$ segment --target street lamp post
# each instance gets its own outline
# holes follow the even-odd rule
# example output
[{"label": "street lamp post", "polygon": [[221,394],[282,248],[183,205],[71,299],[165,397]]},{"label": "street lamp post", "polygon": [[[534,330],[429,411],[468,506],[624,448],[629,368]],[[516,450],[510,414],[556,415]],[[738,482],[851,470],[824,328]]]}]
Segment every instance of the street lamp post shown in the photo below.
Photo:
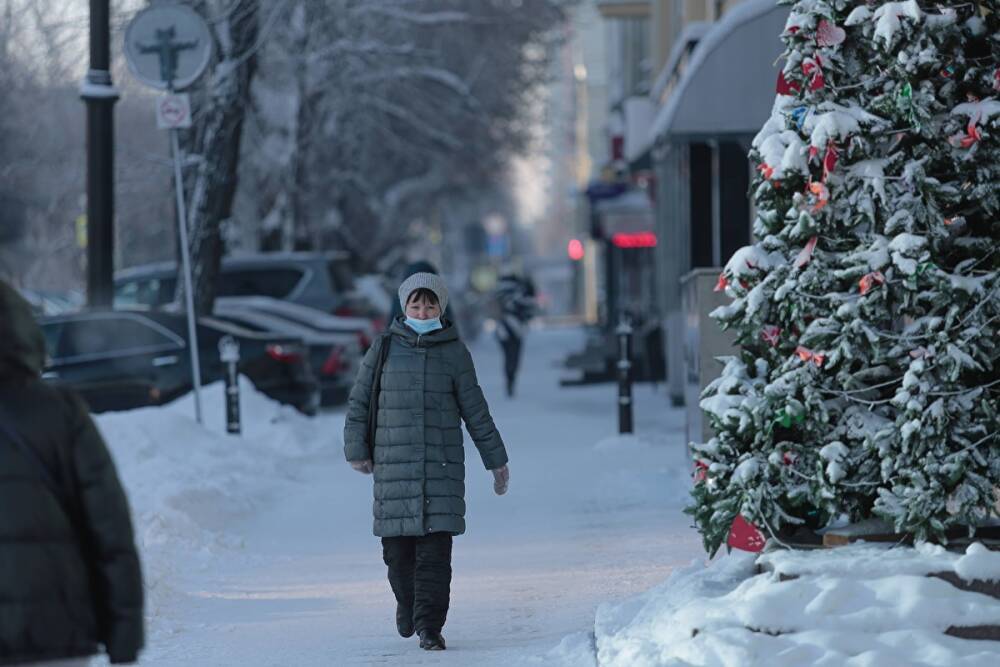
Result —
[{"label": "street lamp post", "polygon": [[110,13],[109,0],[90,0],[90,68],[81,86],[81,96],[86,104],[87,116],[87,301],[90,306],[112,306],[113,297],[114,185],[114,125],[113,108],[119,94],[112,84],[110,69]]}]

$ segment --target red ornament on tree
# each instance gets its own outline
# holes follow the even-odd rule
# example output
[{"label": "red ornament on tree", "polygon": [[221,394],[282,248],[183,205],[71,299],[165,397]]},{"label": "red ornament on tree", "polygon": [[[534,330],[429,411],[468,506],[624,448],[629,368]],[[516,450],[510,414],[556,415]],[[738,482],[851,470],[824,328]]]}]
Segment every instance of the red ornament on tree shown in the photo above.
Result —
[{"label": "red ornament on tree", "polygon": [[802,268],[810,262],[813,254],[813,253],[818,241],[818,237],[814,235],[807,243],[797,256],[795,263],[795,268]]},{"label": "red ornament on tree", "polygon": [[741,550],[756,553],[762,551],[765,545],[766,541],[765,537],[757,527],[750,523],[741,515],[737,515],[732,524],[727,541],[727,543],[730,547]]},{"label": "red ornament on tree", "polygon": [[819,22],[817,33],[817,42],[819,46],[824,47],[836,46],[842,44],[846,38],[846,31],[824,19]]},{"label": "red ornament on tree", "polygon": [[822,68],[822,61],[819,55],[814,58],[808,58],[802,63],[801,67],[803,72],[807,77],[811,76],[809,88],[813,91],[823,88],[825,84],[825,80]]},{"label": "red ornament on tree", "polygon": [[826,153],[823,162],[823,182],[825,182],[830,174],[836,167],[839,152],[832,140],[827,145]]},{"label": "red ornament on tree", "polygon": [[781,330],[782,329],[774,325],[771,325],[764,327],[761,333],[763,340],[773,347],[776,347],[780,341]]},{"label": "red ornament on tree", "polygon": [[1000,67],[994,73],[994,82],[993,86],[995,90],[1000,91]]},{"label": "red ornament on tree", "polygon": [[965,135],[959,134],[952,136],[949,140],[954,146],[964,148],[970,148],[981,139],[982,136],[977,124],[979,119],[979,114],[971,118],[967,126],[967,130]]},{"label": "red ornament on tree", "polygon": [[876,271],[863,276],[859,282],[860,291],[861,295],[866,295],[875,285],[881,285],[885,283],[885,277],[880,271]]},{"label": "red ornament on tree", "polygon": [[815,353],[803,346],[798,346],[795,352],[803,362],[807,362],[812,361],[817,367],[821,367],[825,360],[825,355],[821,353]]},{"label": "red ornament on tree", "polygon": [[783,71],[779,71],[776,87],[777,94],[789,96],[800,90],[799,84],[795,82],[789,82],[785,76]]},{"label": "red ornament on tree", "polygon": [[816,202],[812,207],[812,212],[818,212],[824,208],[829,202],[829,190],[823,183],[811,182],[808,187],[809,191],[816,197]]},{"label": "red ornament on tree", "polygon": [[729,284],[728,279],[726,278],[724,273],[720,273],[716,286],[714,287],[714,291],[717,292],[725,290]]}]

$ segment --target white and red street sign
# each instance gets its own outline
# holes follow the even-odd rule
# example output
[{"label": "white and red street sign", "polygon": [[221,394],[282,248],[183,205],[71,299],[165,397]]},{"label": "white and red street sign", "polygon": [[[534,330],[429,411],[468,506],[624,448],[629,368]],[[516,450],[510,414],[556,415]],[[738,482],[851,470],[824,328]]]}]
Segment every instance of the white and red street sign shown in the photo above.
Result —
[{"label": "white and red street sign", "polygon": [[189,94],[170,94],[157,99],[156,110],[157,125],[159,129],[174,129],[191,127],[191,111]]}]

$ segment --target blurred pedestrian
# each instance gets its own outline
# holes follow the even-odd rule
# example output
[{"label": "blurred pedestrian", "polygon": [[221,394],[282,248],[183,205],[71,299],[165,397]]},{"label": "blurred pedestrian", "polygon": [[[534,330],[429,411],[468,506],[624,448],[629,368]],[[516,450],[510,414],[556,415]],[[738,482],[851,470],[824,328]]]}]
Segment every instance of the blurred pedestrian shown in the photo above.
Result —
[{"label": "blurred pedestrian", "polygon": [[382,538],[383,558],[397,603],[396,614],[397,631],[405,638],[417,632],[424,650],[442,650],[447,647],[441,633],[450,604],[452,540],[465,531],[463,420],[487,469],[493,472],[495,493],[504,495],[509,479],[507,451],[494,423],[476,375],[472,357],[452,324],[441,316],[448,304],[448,291],[441,277],[431,273],[416,273],[405,280],[397,292],[404,314],[394,321],[389,332],[378,339],[366,355],[349,399],[344,436],[346,458],[357,471],[374,475],[374,534]]},{"label": "blurred pedestrian", "polygon": [[535,288],[534,284],[530,279],[511,273],[506,273],[499,278],[495,294],[500,313],[495,333],[504,355],[504,372],[508,397],[514,397],[516,380],[520,363],[526,326],[536,313]]},{"label": "blurred pedestrian", "polygon": [[39,378],[46,358],[45,341],[26,301],[12,288],[0,280],[0,435],[0,590],[0,664],[83,666],[103,647],[112,664],[134,663],[144,642],[142,581],[128,505],[111,457],[82,400],[69,390],[54,388]]}]

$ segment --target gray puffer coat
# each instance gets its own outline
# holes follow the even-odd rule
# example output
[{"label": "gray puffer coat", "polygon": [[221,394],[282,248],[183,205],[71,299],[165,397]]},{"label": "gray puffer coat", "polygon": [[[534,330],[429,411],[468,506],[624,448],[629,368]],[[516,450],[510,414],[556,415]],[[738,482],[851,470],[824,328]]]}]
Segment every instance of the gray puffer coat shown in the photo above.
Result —
[{"label": "gray puffer coat", "polygon": [[[479,385],[470,353],[460,340],[455,327],[447,323],[444,329],[420,336],[398,319],[391,326],[391,336],[383,339],[391,345],[382,375],[374,458],[374,535],[382,537],[419,536],[434,532],[464,533],[465,528],[463,419],[488,471],[506,465],[508,457]],[[368,460],[367,421],[374,369],[380,345],[378,340],[366,354],[349,398],[344,438],[347,461]]]}]

